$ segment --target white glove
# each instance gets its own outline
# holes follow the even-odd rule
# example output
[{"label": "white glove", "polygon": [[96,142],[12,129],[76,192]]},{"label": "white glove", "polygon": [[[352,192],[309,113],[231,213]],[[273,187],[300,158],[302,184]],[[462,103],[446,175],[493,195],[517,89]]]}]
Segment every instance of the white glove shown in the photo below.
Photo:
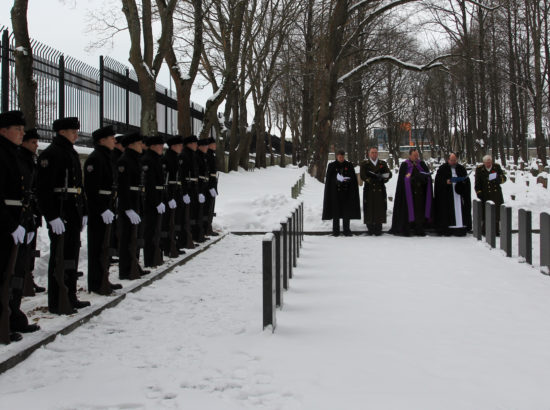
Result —
[{"label": "white glove", "polygon": [[489,181],[495,180],[497,178],[498,174],[496,172],[494,173],[489,174]]},{"label": "white glove", "polygon": [[101,216],[105,225],[106,223],[107,225],[112,223],[114,219],[114,213],[110,210],[108,209],[102,213]]},{"label": "white glove", "polygon": [[187,205],[189,205],[191,201],[190,196],[187,194],[186,193],[183,197],[183,202]]},{"label": "white glove", "polygon": [[209,191],[211,196],[213,197],[211,198],[215,198],[218,195],[215,188],[211,188]]},{"label": "white glove", "polygon": [[198,196],[198,200],[200,204],[203,204],[205,202],[205,198],[203,194],[201,192]]},{"label": "white glove", "polygon": [[14,240],[15,245],[22,244],[24,243],[25,235],[25,229],[23,226],[19,225],[14,232],[11,233],[12,236]]},{"label": "white glove", "polygon": [[171,209],[175,209],[177,207],[177,203],[176,202],[174,199],[171,199],[168,203],[169,208]]},{"label": "white glove", "polygon": [[51,225],[52,230],[56,235],[60,235],[65,232],[65,226],[62,220],[59,217],[51,221],[49,221],[50,227]]},{"label": "white glove", "polygon": [[339,172],[336,177],[337,181],[342,182],[344,182],[345,179]]},{"label": "white glove", "polygon": [[166,208],[164,204],[164,203],[161,202],[156,208],[158,213],[159,214],[163,214],[165,212]]},{"label": "white glove", "polygon": [[88,218],[86,215],[84,215],[82,221],[82,225],[81,232],[87,224]]},{"label": "white glove", "polygon": [[35,232],[31,232],[27,233],[26,243],[29,244],[31,243],[34,238],[35,234]]},{"label": "white glove", "polygon": [[126,214],[130,220],[130,222],[134,225],[136,225],[140,223],[141,222],[141,218],[140,217],[134,210],[130,209],[125,211]]}]

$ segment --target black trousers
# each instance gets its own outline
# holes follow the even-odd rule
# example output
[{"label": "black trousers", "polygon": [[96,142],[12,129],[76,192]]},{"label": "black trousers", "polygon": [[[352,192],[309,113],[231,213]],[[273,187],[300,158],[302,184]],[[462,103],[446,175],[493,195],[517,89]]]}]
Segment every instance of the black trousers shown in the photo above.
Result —
[{"label": "black trousers", "polygon": [[16,263],[14,274],[11,278],[10,285],[10,298],[9,302],[10,310],[10,327],[11,331],[19,331],[25,328],[28,324],[28,319],[21,309],[21,304],[23,293],[25,277],[28,269],[30,269],[30,261],[29,257],[33,254],[32,244],[19,244]]},{"label": "black trousers", "polygon": [[[68,295],[69,299],[72,303],[76,301],[78,260],[80,245],[81,221],[79,217],[66,218],[65,226],[64,241],[63,253],[64,251],[64,282],[68,289]],[[58,244],[58,236],[53,233],[50,226],[48,226],[48,233],[51,241],[50,248],[50,256],[48,268],[48,306],[50,311],[57,310],[59,298],[59,288],[55,274],[56,264],[56,255]]]},{"label": "black trousers", "polygon": [[[351,232],[350,227],[350,219],[348,218],[342,218],[342,221],[343,233],[349,233]],[[339,224],[340,219],[338,218],[334,218],[333,221],[333,233],[339,233],[340,231],[340,222]]]},{"label": "black trousers", "polygon": [[[155,254],[160,251],[160,240],[161,230],[158,225],[160,216],[155,208],[145,210],[144,219],[144,263],[145,267],[153,267],[158,265],[155,262]],[[162,263],[161,259],[160,263]]]},{"label": "black trousers", "polygon": [[380,235],[382,232],[382,223],[370,223],[372,224],[367,224],[367,228],[369,233],[375,235]]},{"label": "black trousers", "polygon": [[[133,226],[128,218],[125,214],[121,214],[118,219],[119,239],[119,279],[128,279],[130,275],[132,259],[136,257],[139,261],[139,248],[137,243],[139,239],[136,238],[136,252],[133,256],[130,251],[132,231]],[[136,228],[139,230],[139,224]]]},{"label": "black trousers", "polygon": [[105,238],[106,227],[100,215],[90,215],[88,221],[87,235],[88,241],[88,290],[95,292],[99,291],[101,284],[103,273],[103,268],[101,263],[102,257],[102,249]]}]

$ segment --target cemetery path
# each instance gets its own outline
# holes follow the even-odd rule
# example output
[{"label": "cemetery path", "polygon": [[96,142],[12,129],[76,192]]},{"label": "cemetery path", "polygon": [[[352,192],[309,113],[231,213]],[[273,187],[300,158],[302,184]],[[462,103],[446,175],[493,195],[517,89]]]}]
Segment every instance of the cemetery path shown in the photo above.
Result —
[{"label": "cemetery path", "polygon": [[228,236],[208,251],[93,320],[34,353],[28,360],[0,376],[1,408],[88,409],[340,409],[548,409],[547,387],[550,382],[550,320],[550,280],[535,269],[508,258],[471,238],[327,237],[307,237],[283,303],[275,333],[261,331],[261,239],[257,236]]}]

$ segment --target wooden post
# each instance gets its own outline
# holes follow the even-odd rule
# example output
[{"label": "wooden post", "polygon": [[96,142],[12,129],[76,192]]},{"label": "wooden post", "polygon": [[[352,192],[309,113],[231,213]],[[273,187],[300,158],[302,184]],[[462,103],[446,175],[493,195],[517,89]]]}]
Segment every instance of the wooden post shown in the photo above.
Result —
[{"label": "wooden post", "polygon": [[291,279],[293,278],[293,252],[294,254],[293,245],[293,234],[292,217],[290,214],[287,218],[287,223],[288,231],[287,229],[288,247],[288,278]]},{"label": "wooden post", "polygon": [[288,281],[289,277],[289,251],[288,228],[288,224],[286,219],[283,219],[281,222],[282,250],[282,268],[283,288],[288,291],[289,285]]},{"label": "wooden post", "polygon": [[545,212],[540,214],[540,262],[541,272],[542,272],[548,275],[550,274],[550,214]]},{"label": "wooden post", "polygon": [[528,264],[532,264],[532,212],[521,208],[519,211],[518,225],[519,235],[519,257],[523,257]]},{"label": "wooden post", "polygon": [[496,204],[492,201],[486,201],[485,206],[485,233],[486,241],[493,249],[496,245]]},{"label": "wooden post", "polygon": [[281,225],[279,227],[273,230],[273,232],[275,239],[275,273],[276,295],[276,306],[281,308],[283,303],[282,280],[282,261],[283,255],[282,242],[282,238]]},{"label": "wooden post", "polygon": [[512,208],[503,204],[500,207],[500,249],[504,251],[507,257],[512,257]]},{"label": "wooden post", "polygon": [[473,235],[476,239],[481,240],[482,238],[482,234],[483,212],[483,204],[481,200],[477,198],[473,200]]},{"label": "wooden post", "polygon": [[273,233],[268,233],[263,237],[262,246],[263,270],[263,329],[270,325],[272,326],[272,330],[274,333],[276,326],[276,302],[275,265],[275,238]]}]

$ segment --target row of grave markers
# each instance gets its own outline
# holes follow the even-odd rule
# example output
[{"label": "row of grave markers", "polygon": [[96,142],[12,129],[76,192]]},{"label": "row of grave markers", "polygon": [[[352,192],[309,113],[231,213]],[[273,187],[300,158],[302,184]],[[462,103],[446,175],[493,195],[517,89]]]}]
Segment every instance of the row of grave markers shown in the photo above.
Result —
[{"label": "row of grave markers", "polygon": [[[491,201],[486,201],[485,204],[479,199],[474,199],[473,204],[473,234],[476,239],[481,240],[484,234],[486,242],[494,249],[496,246],[497,226],[496,207],[495,203]],[[525,209],[519,209],[518,214],[518,256],[523,259],[529,264],[533,265],[532,256],[532,235],[537,232],[532,229],[532,212]],[[550,214],[543,211],[540,215],[540,267],[542,272],[546,274],[550,274]],[[500,249],[504,251],[507,257],[512,257],[512,208],[503,204],[500,207]],[[485,226],[483,223],[483,213],[485,213]]]},{"label": "row of grave markers", "polygon": [[263,279],[263,329],[270,326],[274,333],[276,326],[276,313],[277,309],[282,309],[283,305],[283,295],[284,291],[288,290],[290,281],[293,277],[293,270],[297,265],[297,261],[300,255],[300,251],[304,238],[304,205],[302,201],[287,217],[280,221],[280,225],[273,229],[273,231],[265,234],[262,241]]}]

